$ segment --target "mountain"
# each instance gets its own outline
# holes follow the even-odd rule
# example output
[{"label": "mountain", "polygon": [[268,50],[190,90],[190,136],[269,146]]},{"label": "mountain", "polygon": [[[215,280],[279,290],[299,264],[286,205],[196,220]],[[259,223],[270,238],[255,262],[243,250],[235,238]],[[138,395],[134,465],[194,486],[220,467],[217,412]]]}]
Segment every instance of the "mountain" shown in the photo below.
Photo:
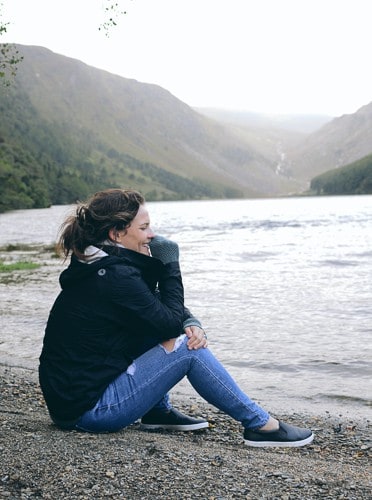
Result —
[{"label": "mountain", "polygon": [[312,179],[310,187],[313,194],[333,195],[368,194],[372,194],[372,154],[371,154],[349,165],[328,171]]},{"label": "mountain", "polygon": [[344,115],[334,119],[313,133],[307,136],[301,143],[297,144],[292,150],[288,152],[286,168],[290,174],[299,179],[309,180],[314,177],[326,171],[349,164],[372,153],[372,102],[358,109],[356,113]]},{"label": "mountain", "polygon": [[40,47],[17,45],[18,52],[24,57],[14,82],[10,87],[0,87],[0,211],[19,208],[31,208],[68,203],[85,198],[94,191],[108,187],[123,186],[138,189],[150,200],[284,196],[305,191],[313,177],[328,170],[353,161],[371,153],[372,103],[352,114],[328,121],[328,117],[278,116],[199,109],[193,109],[161,87],[114,75]]},{"label": "mountain", "polygon": [[[274,165],[276,173],[294,179],[288,159],[288,152],[294,150],[301,145],[309,133],[313,132],[329,121],[331,117],[319,115],[279,115],[241,111],[233,111],[210,108],[196,108],[198,112],[203,114],[222,123],[250,144]],[[307,188],[306,175],[305,180],[300,176],[296,179],[297,185],[297,189],[299,192]]]},{"label": "mountain", "polygon": [[[11,191],[8,197],[17,209],[16,196],[20,191],[27,206],[33,206],[45,199],[50,203],[69,203],[98,187],[127,186],[139,189],[150,199],[212,198],[280,195],[298,190],[300,184],[276,169],[276,153],[265,154],[250,137],[200,114],[159,86],[147,84],[108,73],[41,47],[16,45],[24,59],[18,69],[14,85],[0,91],[0,146],[0,176],[3,186],[10,185]],[[15,179],[9,174],[13,164],[17,166]],[[32,176],[27,178],[27,164],[31,166]],[[35,197],[35,184],[43,195]],[[28,161],[23,157],[28,152]]]},{"label": "mountain", "polygon": [[[372,102],[353,113],[332,119],[326,116],[290,115],[270,115],[258,113],[241,112],[206,108],[200,108],[199,111],[224,123],[244,131],[251,144],[266,157],[277,163],[277,170],[291,178],[295,178],[303,187],[308,186],[312,178],[325,172],[351,163],[372,153]],[[260,136],[261,130],[262,141],[257,140]],[[275,148],[276,144],[276,152],[279,156],[275,155]]]}]

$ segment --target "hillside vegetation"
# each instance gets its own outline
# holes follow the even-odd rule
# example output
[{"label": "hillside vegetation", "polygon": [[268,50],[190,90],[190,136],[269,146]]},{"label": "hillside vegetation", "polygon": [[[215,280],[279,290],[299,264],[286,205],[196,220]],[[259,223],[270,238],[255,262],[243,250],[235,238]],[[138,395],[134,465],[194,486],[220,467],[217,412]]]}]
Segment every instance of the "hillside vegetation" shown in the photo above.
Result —
[{"label": "hillside vegetation", "polygon": [[[134,154],[133,147],[115,147],[126,141],[130,132],[120,134],[112,128],[111,137],[119,136],[119,140],[111,140],[102,118],[90,115],[99,113],[101,107],[94,104],[79,106],[79,96],[86,88],[85,82],[73,92],[66,92],[66,75],[60,78],[64,93],[55,88],[55,80],[59,79],[55,72],[53,82],[45,82],[39,85],[42,70],[48,74],[53,74],[53,68],[48,60],[44,65],[35,63],[35,55],[42,56],[44,49],[28,52],[11,87],[0,89],[0,211],[24,208],[40,208],[55,204],[67,204],[85,198],[93,192],[107,187],[126,186],[141,190],[149,200],[216,198],[243,196],[243,191],[236,186],[214,180],[198,179],[196,175],[186,176],[182,173],[167,171],[158,164],[147,161],[145,155]],[[85,68],[84,64],[73,61],[75,65]],[[147,149],[145,140],[142,149]],[[48,56],[53,53],[45,52]]]},{"label": "hillside vegetation", "polygon": [[94,191],[110,187],[128,187],[140,190],[148,200],[163,200],[282,196],[307,191],[312,177],[325,171],[351,162],[371,153],[372,104],[361,108],[357,113],[332,120],[317,130],[313,130],[325,122],[326,117],[280,117],[276,120],[269,117],[242,113],[201,113],[193,109],[159,86],[141,83],[94,68],[74,59],[56,54],[45,48],[16,45],[23,60],[19,65],[14,83],[9,87],[0,87],[0,211],[24,208],[40,208],[55,204],[65,204],[84,199]]},{"label": "hillside vegetation", "polygon": [[295,177],[299,179],[309,180],[329,170],[348,165],[372,153],[372,101],[351,114],[346,114],[332,120],[316,131],[305,137],[301,144],[297,144],[288,153],[289,172]]},{"label": "hillside vegetation", "polygon": [[84,199],[93,192],[107,187],[128,186],[143,191],[149,200],[185,199],[235,196],[242,195],[239,191],[222,186],[195,181],[164,170],[150,163],[138,160],[107,145],[87,130],[82,130],[72,123],[68,124],[44,119],[30,101],[27,95],[15,84],[0,101],[0,111],[2,118],[0,122],[0,212],[13,209],[46,207],[52,204],[66,204]]},{"label": "hillside vegetation", "polygon": [[299,183],[285,175],[277,175],[271,152],[267,155],[246,137],[200,114],[160,87],[123,78],[89,66],[77,60],[56,54],[44,48],[17,45],[24,60],[19,66],[14,84],[9,88],[0,90],[0,169],[1,193],[0,210],[41,207],[50,204],[70,203],[83,198],[95,190],[115,186],[140,189],[149,200],[220,198],[255,196],[273,196],[298,189]]},{"label": "hillside vegetation", "polygon": [[310,187],[311,191],[317,194],[332,195],[372,194],[372,155],[368,155],[368,156],[349,165],[328,171],[312,179]]}]

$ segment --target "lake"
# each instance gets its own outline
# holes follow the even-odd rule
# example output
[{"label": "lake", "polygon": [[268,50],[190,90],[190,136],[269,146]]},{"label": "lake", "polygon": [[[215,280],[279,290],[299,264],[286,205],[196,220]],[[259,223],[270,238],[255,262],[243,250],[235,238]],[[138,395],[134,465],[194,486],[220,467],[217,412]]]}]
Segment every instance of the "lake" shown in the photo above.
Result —
[{"label": "lake", "polygon": [[[169,202],[148,203],[153,229],[158,233],[176,240],[179,244],[185,288],[186,304],[202,322],[209,336],[211,349],[249,394],[271,411],[306,411],[313,414],[328,412],[364,418],[371,414],[372,345],[372,196],[351,196],[347,197],[330,197]],[[59,290],[58,275],[65,265],[60,259],[50,259],[40,269],[26,273],[28,278],[0,283],[1,302],[0,317],[1,338],[0,351],[1,363],[36,369],[48,312]],[[68,206],[54,206],[48,209],[24,210],[0,214],[0,247],[10,243],[51,244],[56,240],[59,225],[72,208]],[[17,252],[2,253],[2,257],[17,259]],[[190,390],[185,382],[178,389],[181,394]]]}]

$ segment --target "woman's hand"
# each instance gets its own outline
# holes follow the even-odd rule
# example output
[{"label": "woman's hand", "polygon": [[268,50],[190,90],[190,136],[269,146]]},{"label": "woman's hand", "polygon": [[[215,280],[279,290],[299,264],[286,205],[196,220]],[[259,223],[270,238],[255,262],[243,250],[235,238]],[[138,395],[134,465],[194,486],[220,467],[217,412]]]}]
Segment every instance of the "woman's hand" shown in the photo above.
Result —
[{"label": "woman's hand", "polygon": [[206,348],[208,345],[207,337],[203,329],[195,325],[187,327],[184,330],[189,340],[187,342],[188,349],[192,350],[192,349],[196,350],[202,348]]},{"label": "woman's hand", "polygon": [[167,239],[159,235],[155,235],[152,239],[149,245],[151,251],[151,255],[161,261],[165,264],[172,262],[177,262],[179,259],[179,248],[177,243],[173,241]]}]

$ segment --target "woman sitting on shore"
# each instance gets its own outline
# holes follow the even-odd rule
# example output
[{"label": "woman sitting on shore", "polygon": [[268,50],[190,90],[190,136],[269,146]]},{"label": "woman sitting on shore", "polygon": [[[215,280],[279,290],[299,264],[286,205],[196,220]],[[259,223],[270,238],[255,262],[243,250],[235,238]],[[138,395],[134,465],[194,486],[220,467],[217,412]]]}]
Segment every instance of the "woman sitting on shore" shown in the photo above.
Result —
[{"label": "woman sitting on shore", "polygon": [[86,204],[79,204],[75,214],[67,218],[63,225],[59,245],[66,258],[71,255],[70,265],[60,276],[61,291],[51,310],[46,328],[39,370],[40,384],[53,422],[61,428],[93,432],[111,432],[120,430],[140,419],[144,429],[163,428],[177,430],[192,430],[208,427],[208,422],[183,415],[171,406],[167,392],[186,376],[194,388],[205,400],[241,423],[244,429],[244,442],[251,446],[302,446],[313,441],[312,431],[280,422],[271,416],[244,393],[207,347],[207,339],[200,323],[185,306],[177,244],[153,233],[144,199],[140,193],[132,190],[112,189],[96,193]]}]

